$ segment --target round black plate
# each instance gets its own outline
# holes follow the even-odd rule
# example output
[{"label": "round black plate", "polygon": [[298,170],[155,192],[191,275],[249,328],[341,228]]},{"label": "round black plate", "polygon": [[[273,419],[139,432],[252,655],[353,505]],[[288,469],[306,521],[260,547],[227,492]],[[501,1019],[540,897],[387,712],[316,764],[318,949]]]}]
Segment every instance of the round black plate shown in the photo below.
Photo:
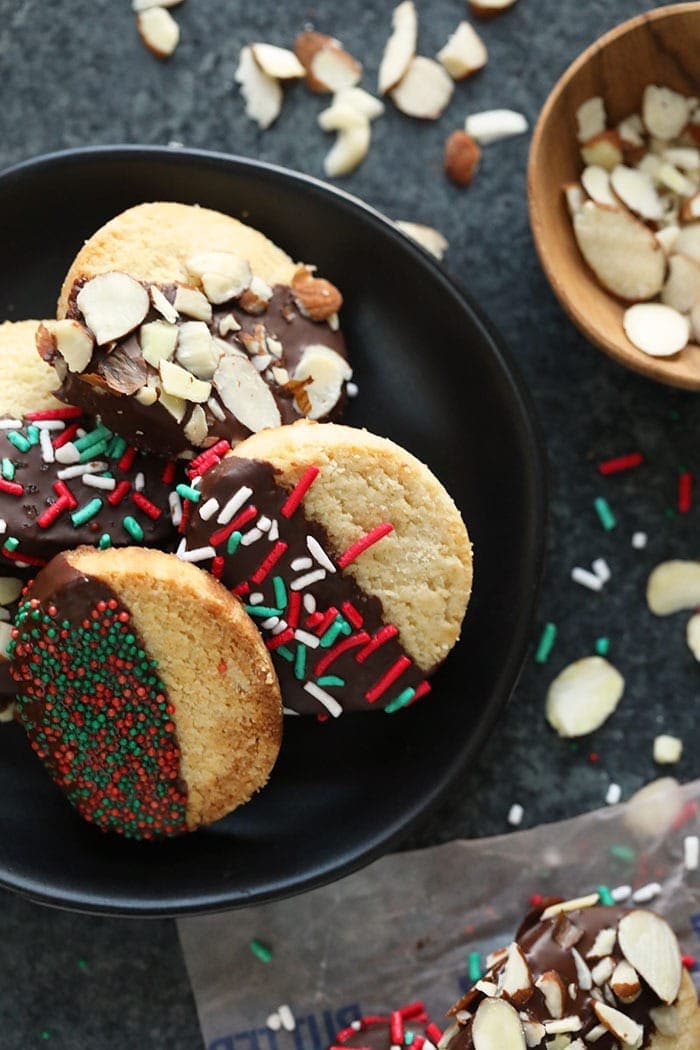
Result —
[{"label": "round black plate", "polygon": [[475,588],[462,639],[433,681],[433,693],[410,710],[394,715],[355,715],[322,725],[306,719],[287,719],[283,749],[269,785],[250,804],[207,830],[164,844],[138,844],[100,833],[76,816],[31,753],[18,727],[0,727],[0,883],[33,898],[63,907],[121,914],[162,915],[229,908],[289,895],[347,874],[387,850],[448,789],[493,725],[515,684],[526,648],[543,559],[545,502],[544,457],[531,403],[501,342],[479,312],[433,260],[375,212],[353,198],[316,181],[271,166],[221,155],[140,147],[116,147],[67,152],[31,161],[0,174],[0,228],[4,232],[0,314],[9,320],[53,315],[61,280],[83,240],[110,217],[138,202],[167,199],[210,206],[251,222],[298,259],[311,261],[345,293],[342,318],[360,391],[344,420],[394,439],[429,464],[455,498],[468,525],[475,546]]}]

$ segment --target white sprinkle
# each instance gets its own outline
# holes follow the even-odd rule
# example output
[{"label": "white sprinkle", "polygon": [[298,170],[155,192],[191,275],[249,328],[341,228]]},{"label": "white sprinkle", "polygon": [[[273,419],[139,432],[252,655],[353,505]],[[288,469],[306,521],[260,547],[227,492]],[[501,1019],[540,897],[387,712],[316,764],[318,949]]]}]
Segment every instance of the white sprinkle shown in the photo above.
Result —
[{"label": "white sprinkle", "polygon": [[221,525],[228,524],[247,501],[252,494],[252,489],[243,485],[226,503],[217,518],[217,523]]},{"label": "white sprinkle", "polygon": [[182,551],[178,550],[177,554],[180,559],[187,562],[200,562],[216,556],[216,551],[211,545],[186,551]]},{"label": "white sprinkle", "polygon": [[632,893],[632,888],[628,885],[621,885],[611,890],[611,896],[616,903],[619,903],[629,899]]},{"label": "white sprinkle", "polygon": [[219,421],[225,421],[225,414],[222,407],[216,399],[210,398],[207,403],[207,406],[214,417]]},{"label": "white sprinkle", "polygon": [[266,532],[270,529],[272,523],[270,518],[265,516],[261,516],[256,523],[256,525],[261,531]]},{"label": "white sprinkle", "polygon": [[320,702],[335,719],[340,716],[343,710],[341,706],[332,696],[312,682],[306,682],[303,689]]},{"label": "white sprinkle", "polygon": [[322,569],[319,569],[297,578],[291,582],[290,587],[291,590],[301,590],[308,586],[325,578],[326,576],[326,571]]},{"label": "white sprinkle", "polygon": [[175,552],[178,557],[187,549],[186,537],[183,536],[181,539]]},{"label": "white sprinkle", "polygon": [[572,569],[571,574],[572,580],[593,591],[600,591],[603,586],[603,581],[595,574],[577,566]]},{"label": "white sprinkle", "polygon": [[604,584],[610,580],[612,574],[606,561],[602,558],[599,558],[593,561],[592,566],[594,572],[602,582]]},{"label": "white sprinkle", "polygon": [[321,566],[331,573],[335,573],[336,570],[334,565],[326,553],[316,539],[309,534],[306,539],[307,547],[312,556],[318,561]]},{"label": "white sprinkle", "polygon": [[0,608],[0,621],[9,621],[11,618],[10,611],[5,608]]},{"label": "white sprinkle", "polygon": [[261,628],[265,630],[273,630],[273,628],[277,627],[280,622],[280,618],[278,616],[274,616],[268,618],[261,622]]},{"label": "white sprinkle", "polygon": [[299,629],[295,631],[294,636],[295,640],[305,645],[309,648],[314,649],[319,646],[319,639],[318,637],[303,630]]},{"label": "white sprinkle", "polygon": [[86,472],[83,476],[83,484],[96,488],[106,490],[114,490],[116,486],[116,479],[104,477]]},{"label": "white sprinkle", "polygon": [[662,887],[658,882],[653,882],[645,885],[636,890],[632,895],[632,900],[636,903],[646,903],[654,899],[661,893]]},{"label": "white sprinkle", "polygon": [[45,463],[53,463],[55,460],[55,451],[51,439],[50,432],[43,429],[39,432],[42,458]]},{"label": "white sprinkle", "polygon": [[139,492],[143,491],[145,487],[145,478],[143,472],[138,472],[135,477],[133,484],[135,490]]},{"label": "white sprinkle", "polygon": [[190,481],[190,486],[195,489],[198,489],[202,481],[201,474]]},{"label": "white sprinkle", "polygon": [[55,451],[55,458],[57,462],[69,464],[79,462],[81,454],[75,446],[73,442],[68,442],[56,450]]},{"label": "white sprinkle", "polygon": [[684,840],[684,866],[686,871],[697,871],[700,865],[700,837],[693,835],[691,836],[686,836]]},{"label": "white sprinkle", "polygon": [[34,424],[39,430],[54,431],[60,431],[65,429],[65,422],[61,420],[42,420],[40,421],[35,421]]},{"label": "white sprinkle", "polygon": [[279,621],[271,630],[273,635],[277,635],[288,629],[288,625],[286,621],[280,618]]},{"label": "white sprinkle", "polygon": [[81,437],[85,436],[86,432],[85,428],[79,427],[77,431],[76,432],[76,437],[80,438]]},{"label": "white sprinkle", "polygon": [[20,561],[16,561],[15,564],[18,568],[30,568],[29,563],[27,563]]},{"label": "white sprinkle", "polygon": [[348,382],[346,385],[346,393],[349,398],[353,398],[358,395],[359,389],[356,383],[352,382]]},{"label": "white sprinkle", "polygon": [[281,1026],[281,1022],[279,1017],[277,1013],[273,1013],[269,1015],[266,1021],[266,1026],[273,1031],[278,1031]]},{"label": "white sprinkle", "polygon": [[182,502],[178,493],[172,490],[169,494],[169,505],[172,523],[176,528],[181,524],[182,518]]},{"label": "white sprinkle", "polygon": [[362,1028],[362,1022],[358,1020],[354,1020],[353,1022],[352,1020],[350,1027],[354,1029],[356,1031],[360,1031]]},{"label": "white sprinkle", "polygon": [[0,519],[0,534],[4,534],[6,532],[7,526],[5,519]]},{"label": "white sprinkle", "polygon": [[305,594],[303,597],[303,606],[305,610],[308,614],[313,614],[316,610],[316,600],[313,594]]},{"label": "white sprinkle", "polygon": [[268,539],[272,542],[277,541],[279,537],[279,531],[277,519],[273,519],[270,527],[268,535]]},{"label": "white sprinkle", "polygon": [[22,427],[22,420],[16,419],[0,419],[0,430],[4,430],[17,429]]},{"label": "white sprinkle", "polygon": [[608,788],[606,796],[606,803],[609,805],[615,805],[620,802],[622,795],[622,790],[619,784],[615,783],[611,783]]},{"label": "white sprinkle", "polygon": [[295,1019],[289,1006],[285,1004],[278,1007],[278,1015],[283,1026],[286,1031],[294,1031],[296,1027]]},{"label": "white sprinkle", "polygon": [[648,538],[646,532],[636,531],[632,537],[632,547],[635,549],[640,550],[645,548],[647,544]]},{"label": "white sprinkle", "polygon": [[283,714],[286,716],[299,716],[299,712],[283,707]]},{"label": "white sprinkle", "polygon": [[212,497],[201,506],[199,510],[199,515],[203,521],[207,521],[218,511],[220,505],[217,499]]},{"label": "white sprinkle", "polygon": [[510,809],[508,816],[508,823],[512,826],[519,826],[522,822],[524,815],[524,808],[519,804],[513,804]]},{"label": "white sprinkle", "polygon": [[260,539],[264,535],[262,531],[254,527],[244,534],[241,540],[241,546],[247,546],[251,545]]},{"label": "white sprinkle", "polygon": [[255,605],[261,604],[264,600],[264,595],[260,592],[256,592],[248,596],[248,604]]},{"label": "white sprinkle", "polygon": [[75,466],[63,468],[57,472],[57,477],[61,480],[66,480],[87,474],[97,474],[101,473],[108,468],[108,463],[100,461],[93,461],[88,463],[75,465]]},{"label": "white sprinkle", "polygon": [[293,560],[291,564],[292,571],[304,571],[311,568],[313,565],[312,559],[305,557],[299,557]]}]

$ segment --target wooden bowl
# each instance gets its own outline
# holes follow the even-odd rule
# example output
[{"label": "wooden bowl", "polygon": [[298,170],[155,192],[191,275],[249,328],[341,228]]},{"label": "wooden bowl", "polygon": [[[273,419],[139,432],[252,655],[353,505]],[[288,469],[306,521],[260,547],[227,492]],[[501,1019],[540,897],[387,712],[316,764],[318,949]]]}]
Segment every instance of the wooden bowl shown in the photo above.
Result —
[{"label": "wooden bowl", "polygon": [[570,66],[552,91],[542,111],[533,136],[529,160],[528,183],[530,218],[538,254],[555,294],[576,325],[594,343],[621,364],[662,383],[700,391],[700,346],[691,344],[673,358],[655,358],[647,355],[630,343],[623,330],[624,304],[602,288],[579,252],[562,189],[564,182],[578,181],[583,167],[576,132],[576,109],[591,96],[601,95],[604,99],[610,126],[640,110],[644,88],[649,84],[665,86],[688,95],[700,95],[700,1],[660,8],[631,19],[611,31],[590,47]]}]

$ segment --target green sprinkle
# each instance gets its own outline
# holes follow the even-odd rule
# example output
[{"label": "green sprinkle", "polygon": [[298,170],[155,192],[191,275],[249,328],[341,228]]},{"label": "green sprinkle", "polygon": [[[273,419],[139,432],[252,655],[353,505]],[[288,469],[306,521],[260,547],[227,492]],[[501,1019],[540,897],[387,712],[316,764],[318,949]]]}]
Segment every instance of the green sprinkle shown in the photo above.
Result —
[{"label": "green sprinkle", "polygon": [[8,537],[3,544],[4,548],[12,552],[17,550],[19,546],[19,540],[14,537]]},{"label": "green sprinkle", "polygon": [[277,648],[276,652],[286,660],[289,662],[293,662],[295,658],[294,654],[287,646],[282,646]]},{"label": "green sprinkle", "polygon": [[391,714],[408,704],[415,694],[415,689],[410,687],[401,693],[385,707],[385,713]]},{"label": "green sprinkle", "polygon": [[597,655],[604,657],[608,655],[610,647],[610,641],[608,637],[599,637],[595,643],[595,651]]},{"label": "green sprinkle", "polygon": [[275,608],[258,605],[245,605],[245,610],[250,616],[263,618],[276,617],[280,616],[281,610]]},{"label": "green sprinkle", "polygon": [[547,622],[544,627],[538,644],[534,659],[537,664],[545,664],[549,657],[553,648],[557,635],[557,628],[555,624],[551,622]]},{"label": "green sprinkle", "polygon": [[234,531],[228,539],[226,549],[228,555],[233,555],[237,550],[242,538],[242,533],[239,531]]},{"label": "green sprinkle", "polygon": [[31,447],[31,442],[22,434],[16,431],[9,431],[7,437],[11,444],[20,451],[24,453],[28,452]]},{"label": "green sprinkle", "polygon": [[606,531],[610,531],[615,528],[617,521],[606,499],[602,497],[597,497],[594,501],[594,506],[600,521],[603,527]]},{"label": "green sprinkle", "polygon": [[107,439],[103,439],[91,445],[80,453],[79,463],[83,463],[92,461],[105,452],[107,447]]},{"label": "green sprinkle", "polygon": [[665,515],[668,519],[672,519],[676,517],[676,512],[674,508],[669,506],[665,508]]},{"label": "green sprinkle", "polygon": [[404,1046],[411,1046],[413,1042],[416,1034],[412,1031],[408,1030],[404,1032]]},{"label": "green sprinkle", "polygon": [[305,676],[306,667],[307,647],[303,644],[300,643],[297,648],[295,656],[294,667],[294,675],[297,680],[303,680]]},{"label": "green sprinkle", "polygon": [[111,536],[107,533],[104,533],[100,538],[98,542],[98,549],[103,550],[110,548],[112,544]]},{"label": "green sprinkle", "polygon": [[13,480],[15,473],[15,467],[11,460],[6,457],[2,459],[2,477],[6,480]]},{"label": "green sprinkle", "polygon": [[631,862],[635,860],[637,855],[635,850],[628,846],[617,844],[609,848],[610,855],[616,859],[623,861]]},{"label": "green sprinkle", "polygon": [[78,527],[88,522],[99,513],[103,506],[103,500],[96,497],[88,502],[86,505],[72,513],[71,518],[74,527]]},{"label": "green sprinkle", "polygon": [[80,452],[98,443],[104,439],[111,439],[113,433],[100,423],[96,428],[77,439],[73,443],[76,449]]},{"label": "green sprinkle", "polygon": [[270,948],[258,939],[252,939],[249,944],[250,949],[253,954],[264,963],[270,963],[273,954]]},{"label": "green sprinkle", "polygon": [[601,904],[605,906],[613,906],[615,902],[608,887],[604,885],[602,885],[597,888]]},{"label": "green sprinkle", "polygon": [[191,502],[198,503],[201,497],[201,493],[196,489],[188,485],[180,483],[176,487],[176,491],[181,498],[190,500]]},{"label": "green sprinkle", "polygon": [[273,584],[275,603],[282,612],[286,609],[288,601],[286,587],[283,577],[278,576],[273,577]]},{"label": "green sprinkle", "polygon": [[43,1030],[40,1034],[40,1038],[45,1041],[49,1041],[52,1037],[51,1032],[48,1030]]},{"label": "green sprinkle", "polygon": [[40,433],[39,428],[31,424],[27,426],[27,436],[31,446],[36,446],[40,441]]},{"label": "green sprinkle", "polygon": [[330,648],[334,643],[340,634],[345,632],[343,626],[345,622],[342,616],[339,615],[320,639],[320,646],[324,648]]},{"label": "green sprinkle", "polygon": [[481,979],[483,972],[481,964],[481,957],[479,952],[470,952],[468,958],[468,972],[469,980],[473,983]]},{"label": "green sprinkle", "polygon": [[136,519],[132,516],[126,516],[122,522],[124,529],[130,537],[140,543],[144,538],[144,533],[143,529]]},{"label": "green sprinkle", "polygon": [[346,685],[345,680],[335,675],[327,675],[317,679],[317,684],[324,687],[331,686],[336,686],[341,687]]},{"label": "green sprinkle", "polygon": [[120,459],[127,447],[127,442],[122,438],[116,435],[112,439],[107,450],[107,454],[108,458]]}]

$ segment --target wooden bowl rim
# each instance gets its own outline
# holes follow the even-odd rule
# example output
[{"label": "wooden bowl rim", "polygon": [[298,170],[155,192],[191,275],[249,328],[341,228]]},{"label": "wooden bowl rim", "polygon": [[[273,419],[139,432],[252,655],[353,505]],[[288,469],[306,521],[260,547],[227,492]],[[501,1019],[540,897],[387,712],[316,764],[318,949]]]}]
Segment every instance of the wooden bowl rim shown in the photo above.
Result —
[{"label": "wooden bowl rim", "polygon": [[[593,60],[596,55],[623,36],[655,22],[682,14],[700,14],[700,0],[671,4],[634,16],[609,30],[587,47],[567,68],[557,81],[547,97],[537,120],[530,145],[527,175],[527,187],[530,223],[538,258],[560,304],[573,322],[591,342],[622,366],[663,384],[693,390],[700,390],[700,374],[697,378],[669,373],[665,359],[648,356],[639,351],[639,360],[624,347],[591,324],[589,316],[578,310],[565,285],[550,263],[542,233],[542,220],[536,187],[537,176],[536,169],[544,132],[552,113],[569,84],[584,66]],[[601,287],[601,295],[609,294]]]}]

